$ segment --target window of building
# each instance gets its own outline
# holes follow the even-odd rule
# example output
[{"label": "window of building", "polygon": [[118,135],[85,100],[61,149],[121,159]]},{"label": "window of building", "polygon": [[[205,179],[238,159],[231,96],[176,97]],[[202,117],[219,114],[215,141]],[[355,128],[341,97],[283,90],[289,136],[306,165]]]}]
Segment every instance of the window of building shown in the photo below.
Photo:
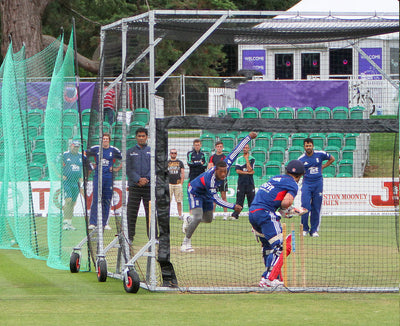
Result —
[{"label": "window of building", "polygon": [[308,76],[312,75],[313,76],[319,76],[320,74],[320,53],[302,53],[301,56],[301,79],[308,79],[307,75]]},{"label": "window of building", "polygon": [[351,75],[353,74],[352,63],[352,49],[331,49],[329,52],[329,74],[332,75]]},{"label": "window of building", "polygon": [[390,74],[398,75],[399,73],[399,48],[390,48]]},{"label": "window of building", "polygon": [[294,54],[291,53],[287,54],[275,54],[275,78],[276,80],[285,79],[293,79],[293,55]]}]

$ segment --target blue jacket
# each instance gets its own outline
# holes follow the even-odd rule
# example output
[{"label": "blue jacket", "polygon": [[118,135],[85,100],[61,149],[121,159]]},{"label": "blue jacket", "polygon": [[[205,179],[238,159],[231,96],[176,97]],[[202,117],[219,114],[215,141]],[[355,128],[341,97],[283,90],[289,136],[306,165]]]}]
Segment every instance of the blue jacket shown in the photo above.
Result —
[{"label": "blue jacket", "polygon": [[[236,205],[225,201],[220,197],[219,197],[217,189],[224,181],[222,180],[217,180],[215,176],[215,171],[216,167],[214,167],[203,173],[190,182],[188,186],[188,193],[193,194],[191,195],[202,197],[207,199],[211,199],[215,202],[220,206],[233,209]],[[241,141],[235,148],[224,160],[227,164],[227,168],[229,172],[229,170],[235,160],[247,143],[251,140],[250,136],[247,136],[241,140]]]},{"label": "blue jacket", "polygon": [[140,178],[147,178],[150,182],[150,163],[151,151],[150,147],[146,145],[142,148],[137,144],[131,148],[127,151],[126,158],[126,170],[128,178],[128,186],[136,186]]}]

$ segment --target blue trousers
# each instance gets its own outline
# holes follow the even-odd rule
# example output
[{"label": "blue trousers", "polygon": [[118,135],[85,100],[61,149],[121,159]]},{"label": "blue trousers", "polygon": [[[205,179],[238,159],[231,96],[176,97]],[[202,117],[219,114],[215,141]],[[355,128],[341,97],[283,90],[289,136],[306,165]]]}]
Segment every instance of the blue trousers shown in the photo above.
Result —
[{"label": "blue trousers", "polygon": [[[102,182],[102,218],[103,226],[107,225],[107,222],[109,215],[111,205],[111,201],[113,192],[113,180],[112,175],[109,177],[103,175]],[[93,197],[91,207],[89,224],[97,225],[98,208],[97,205],[98,198],[97,194],[98,180],[97,174],[93,179]]]},{"label": "blue trousers", "polygon": [[[319,229],[321,219],[321,215],[320,215],[323,197],[323,180],[310,183],[303,182],[301,199],[302,207],[306,208],[309,212],[301,216],[301,222],[303,226],[303,230],[308,232],[311,234],[318,231]],[[310,218],[310,226],[309,223],[309,216]]]},{"label": "blue trousers", "polygon": [[276,263],[281,253],[282,247],[282,239],[278,237],[282,233],[282,229],[280,221],[280,217],[273,212],[262,209],[251,211],[249,213],[249,222],[258,233],[261,233],[265,236],[258,239],[261,241],[262,246],[262,250],[264,262],[266,268],[262,276],[267,279],[273,267]]}]

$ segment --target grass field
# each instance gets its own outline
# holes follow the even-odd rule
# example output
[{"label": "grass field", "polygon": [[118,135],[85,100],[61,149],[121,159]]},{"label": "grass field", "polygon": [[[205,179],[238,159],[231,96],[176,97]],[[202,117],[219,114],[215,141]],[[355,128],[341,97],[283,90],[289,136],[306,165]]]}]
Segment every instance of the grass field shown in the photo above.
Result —
[{"label": "grass field", "polygon": [[141,288],[137,294],[127,294],[123,289],[121,281],[109,278],[105,283],[98,283],[95,273],[84,273],[72,274],[68,272],[48,268],[43,261],[25,258],[18,250],[0,250],[0,324],[5,326],[54,325],[179,325],[298,325],[399,325],[399,294],[290,294],[286,293],[240,294],[187,294],[151,293]]}]

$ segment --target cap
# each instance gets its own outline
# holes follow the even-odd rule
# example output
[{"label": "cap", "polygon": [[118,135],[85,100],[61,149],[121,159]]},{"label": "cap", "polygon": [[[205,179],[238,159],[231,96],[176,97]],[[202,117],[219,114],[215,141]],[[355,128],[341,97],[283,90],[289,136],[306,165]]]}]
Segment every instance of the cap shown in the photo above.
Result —
[{"label": "cap", "polygon": [[79,140],[73,140],[72,143],[73,145],[79,147],[81,144]]},{"label": "cap", "polygon": [[296,174],[304,174],[305,170],[303,162],[299,160],[293,160],[289,162],[286,167],[286,171],[289,173]]}]

